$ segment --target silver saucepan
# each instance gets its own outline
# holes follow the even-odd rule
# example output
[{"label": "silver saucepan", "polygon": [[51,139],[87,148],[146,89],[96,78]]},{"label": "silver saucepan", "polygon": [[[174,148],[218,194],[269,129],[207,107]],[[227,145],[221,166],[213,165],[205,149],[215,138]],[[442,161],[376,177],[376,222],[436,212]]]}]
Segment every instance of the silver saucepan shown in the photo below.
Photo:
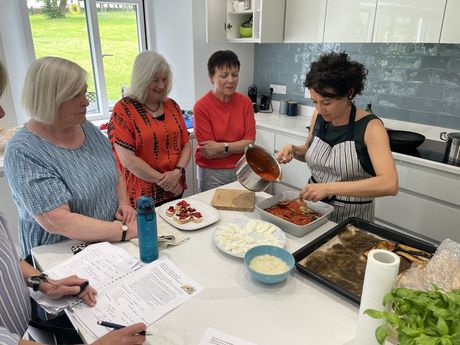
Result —
[{"label": "silver saucepan", "polygon": [[273,182],[277,182],[281,180],[281,168],[280,164],[273,155],[263,148],[256,145],[250,144],[245,149],[245,153],[236,164],[236,173],[238,181],[246,188],[249,190],[257,192],[263,191]]},{"label": "silver saucepan", "polygon": [[447,142],[447,144],[445,154],[445,160],[449,162],[456,163],[460,163],[460,132],[449,133],[445,132],[441,132],[440,135],[440,139],[441,139]]}]

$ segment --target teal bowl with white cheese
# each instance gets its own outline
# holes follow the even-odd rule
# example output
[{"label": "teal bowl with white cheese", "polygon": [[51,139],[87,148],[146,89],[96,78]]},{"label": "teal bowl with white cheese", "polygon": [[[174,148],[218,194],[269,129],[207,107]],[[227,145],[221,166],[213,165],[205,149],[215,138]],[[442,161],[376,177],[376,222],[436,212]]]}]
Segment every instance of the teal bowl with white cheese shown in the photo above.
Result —
[{"label": "teal bowl with white cheese", "polygon": [[266,284],[275,284],[286,280],[295,263],[294,257],[287,250],[277,246],[267,245],[260,245],[252,248],[247,251],[244,256],[244,263],[252,278],[257,281]]}]

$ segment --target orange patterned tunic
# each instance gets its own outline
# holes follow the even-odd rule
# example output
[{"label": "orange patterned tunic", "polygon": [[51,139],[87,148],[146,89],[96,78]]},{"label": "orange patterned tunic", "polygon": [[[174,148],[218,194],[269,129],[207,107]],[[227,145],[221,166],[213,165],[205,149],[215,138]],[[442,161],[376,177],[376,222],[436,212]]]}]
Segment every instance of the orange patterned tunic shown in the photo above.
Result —
[{"label": "orange patterned tunic", "polygon": [[[114,143],[133,152],[153,168],[161,173],[173,170],[181,156],[184,145],[189,142],[188,133],[180,107],[174,100],[168,98],[164,103],[164,115],[154,119],[138,101],[126,97],[115,103],[108,128],[109,137],[119,169],[125,177],[131,205],[135,208],[135,203],[138,197],[142,195],[153,197],[156,205],[172,199],[176,196],[164,190],[156,184],[140,179],[122,165],[114,149]],[[183,192],[187,187],[184,175],[180,181]]]}]

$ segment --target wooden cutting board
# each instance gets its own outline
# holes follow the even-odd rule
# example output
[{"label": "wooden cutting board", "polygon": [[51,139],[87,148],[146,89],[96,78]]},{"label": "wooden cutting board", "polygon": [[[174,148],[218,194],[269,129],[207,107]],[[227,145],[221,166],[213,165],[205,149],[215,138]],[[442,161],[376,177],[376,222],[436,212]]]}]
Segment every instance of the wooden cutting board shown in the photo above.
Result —
[{"label": "wooden cutting board", "polygon": [[217,189],[214,194],[211,204],[215,208],[223,210],[242,211],[249,212],[253,211],[254,207],[255,197],[255,193],[251,191],[246,190],[226,189]]}]

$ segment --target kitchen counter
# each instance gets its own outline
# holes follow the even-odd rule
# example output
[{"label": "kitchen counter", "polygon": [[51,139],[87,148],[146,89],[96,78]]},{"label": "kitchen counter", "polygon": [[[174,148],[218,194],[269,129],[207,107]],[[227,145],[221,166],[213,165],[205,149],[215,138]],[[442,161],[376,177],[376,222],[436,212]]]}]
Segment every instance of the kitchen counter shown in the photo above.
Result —
[{"label": "kitchen counter", "polygon": [[[271,286],[258,283],[252,280],[241,259],[224,254],[213,244],[213,235],[215,227],[241,217],[259,218],[257,212],[238,212],[220,210],[221,218],[219,222],[199,230],[186,232],[191,237],[189,241],[181,245],[161,250],[159,255],[165,255],[186,274],[206,288],[201,293],[170,312],[147,328],[153,334],[152,343],[166,345],[189,345],[198,344],[208,326],[259,345],[300,344],[313,344],[332,345],[343,344],[354,338],[355,333],[358,308],[345,299],[293,270],[287,281]],[[51,245],[38,247],[32,250],[34,258],[41,268],[48,269],[72,255],[70,248],[72,240]],[[336,224],[328,222],[300,239],[286,233],[287,241],[286,249],[292,253],[330,229]],[[138,256],[138,247],[129,242],[115,243],[133,255]],[[209,204],[215,191],[211,190],[192,197]],[[270,196],[265,193],[256,193],[256,203]],[[224,188],[244,189],[239,183],[231,183]],[[171,226],[158,216],[158,221],[161,226]]]}]

